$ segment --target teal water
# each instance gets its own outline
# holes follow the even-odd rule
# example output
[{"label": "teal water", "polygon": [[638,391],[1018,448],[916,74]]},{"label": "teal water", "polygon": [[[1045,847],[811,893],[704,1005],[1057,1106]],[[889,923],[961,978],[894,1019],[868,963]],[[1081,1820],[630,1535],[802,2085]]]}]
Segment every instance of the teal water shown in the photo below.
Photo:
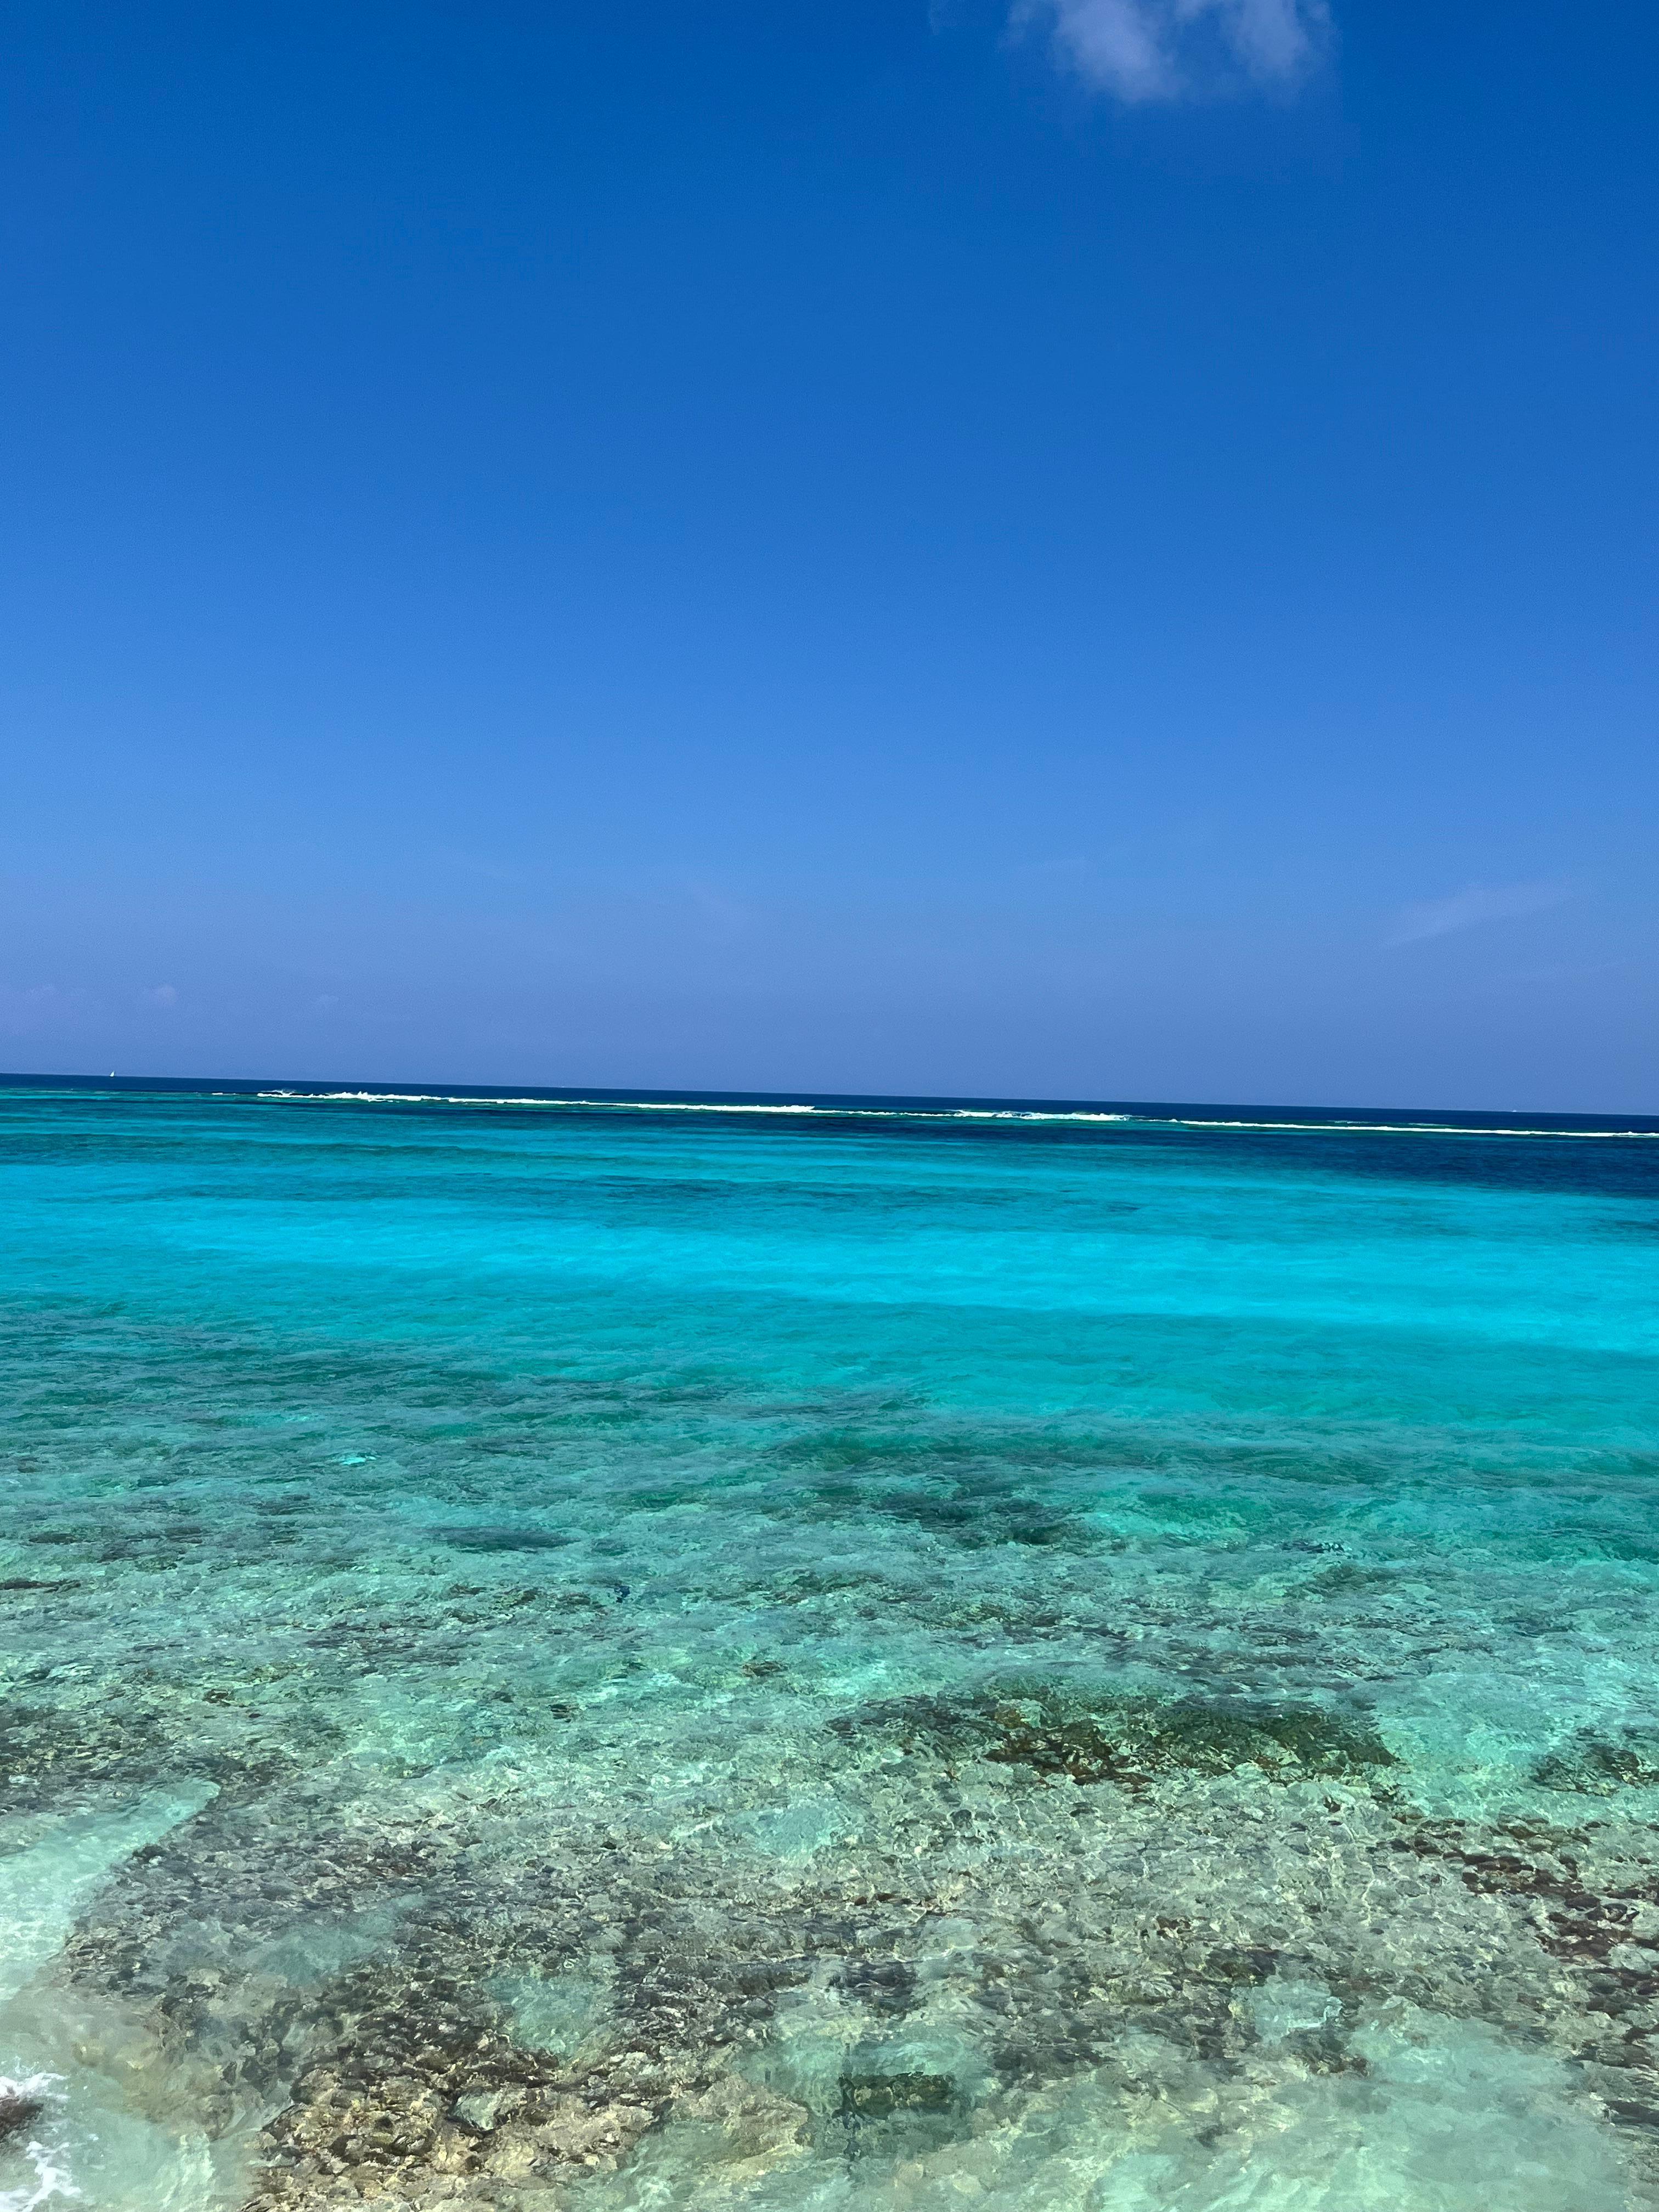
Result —
[{"label": "teal water", "polygon": [[4,1519],[0,1519],[0,2207],[139,2212],[489,2204],[508,2212],[1596,2212],[1659,2202],[1659,1146],[1653,1125],[1367,1126],[1364,1118],[812,1111],[19,1087],[0,1091]]}]

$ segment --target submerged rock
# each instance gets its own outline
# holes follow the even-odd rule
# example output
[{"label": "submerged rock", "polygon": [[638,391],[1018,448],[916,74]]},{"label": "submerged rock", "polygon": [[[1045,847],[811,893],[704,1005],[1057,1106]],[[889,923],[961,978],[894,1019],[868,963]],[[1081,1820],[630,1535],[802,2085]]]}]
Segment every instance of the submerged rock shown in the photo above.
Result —
[{"label": "submerged rock", "polygon": [[10,2139],[33,2125],[44,2110],[44,2100],[9,2083],[0,2084],[0,2142]]}]

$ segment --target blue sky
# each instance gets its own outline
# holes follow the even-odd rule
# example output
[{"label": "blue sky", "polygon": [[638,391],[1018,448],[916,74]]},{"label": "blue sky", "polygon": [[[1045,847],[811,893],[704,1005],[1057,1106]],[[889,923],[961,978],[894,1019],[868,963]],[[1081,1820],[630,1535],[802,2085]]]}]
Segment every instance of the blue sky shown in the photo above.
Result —
[{"label": "blue sky", "polygon": [[15,9],[3,58],[0,706],[9,735],[1,834],[0,1061],[11,1068],[1659,1111],[1654,409],[1659,18],[1649,5],[1486,0],[860,0],[601,9],[550,3],[90,7]]}]

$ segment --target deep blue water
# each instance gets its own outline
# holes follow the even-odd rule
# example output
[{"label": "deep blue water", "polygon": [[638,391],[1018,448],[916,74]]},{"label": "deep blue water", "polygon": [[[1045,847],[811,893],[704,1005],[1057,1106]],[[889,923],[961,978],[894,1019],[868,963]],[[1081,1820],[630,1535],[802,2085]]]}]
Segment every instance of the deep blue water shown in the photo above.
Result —
[{"label": "deep blue water", "polygon": [[986,2212],[1580,2212],[1659,2205],[1659,1121],[922,1102],[436,1097],[33,1083],[0,1087],[3,1358],[0,1940],[0,2208],[428,2207]]}]

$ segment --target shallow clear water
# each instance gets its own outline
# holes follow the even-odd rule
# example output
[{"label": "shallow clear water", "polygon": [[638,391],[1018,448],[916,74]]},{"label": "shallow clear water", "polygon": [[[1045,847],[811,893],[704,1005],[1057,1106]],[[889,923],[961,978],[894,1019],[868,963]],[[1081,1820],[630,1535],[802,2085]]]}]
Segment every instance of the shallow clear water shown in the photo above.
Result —
[{"label": "shallow clear water", "polygon": [[3,1353],[0,1941],[0,2209],[494,2205],[525,2212],[956,2212],[1586,2211],[1659,2205],[1659,1142],[1643,1135],[1002,1118],[0,1090]]}]

